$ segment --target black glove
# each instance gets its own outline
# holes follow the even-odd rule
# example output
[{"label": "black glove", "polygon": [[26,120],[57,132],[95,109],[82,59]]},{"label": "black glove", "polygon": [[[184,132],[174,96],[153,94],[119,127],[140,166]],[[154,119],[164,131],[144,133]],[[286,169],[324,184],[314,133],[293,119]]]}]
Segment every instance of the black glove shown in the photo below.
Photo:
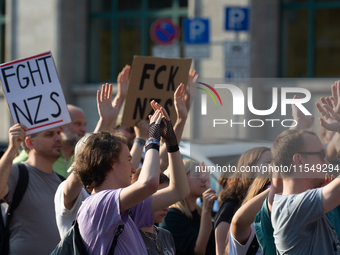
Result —
[{"label": "black glove", "polygon": [[146,142],[145,151],[146,154],[147,150],[152,149],[152,148],[157,150],[158,152],[159,150],[159,144],[161,133],[160,129],[160,125],[154,122],[150,124],[148,128],[148,138]]},{"label": "black glove", "polygon": [[160,128],[161,136],[164,140],[166,144],[167,148],[167,151],[171,153],[171,152],[175,152],[179,150],[179,149],[176,136],[175,134],[170,120],[167,120],[163,117],[161,121]]}]

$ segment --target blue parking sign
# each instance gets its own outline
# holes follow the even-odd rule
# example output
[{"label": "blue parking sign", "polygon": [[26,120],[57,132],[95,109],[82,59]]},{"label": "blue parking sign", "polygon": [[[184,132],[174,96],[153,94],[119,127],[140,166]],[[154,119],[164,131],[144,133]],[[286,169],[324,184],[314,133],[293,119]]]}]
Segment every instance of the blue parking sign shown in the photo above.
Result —
[{"label": "blue parking sign", "polygon": [[249,29],[249,8],[235,7],[227,7],[226,10],[226,24],[225,28],[226,30],[239,31],[248,31]]},{"label": "blue parking sign", "polygon": [[191,19],[187,18],[185,19],[184,20],[184,39],[185,43],[190,44],[205,44],[209,43],[209,21],[208,19],[196,18]]}]

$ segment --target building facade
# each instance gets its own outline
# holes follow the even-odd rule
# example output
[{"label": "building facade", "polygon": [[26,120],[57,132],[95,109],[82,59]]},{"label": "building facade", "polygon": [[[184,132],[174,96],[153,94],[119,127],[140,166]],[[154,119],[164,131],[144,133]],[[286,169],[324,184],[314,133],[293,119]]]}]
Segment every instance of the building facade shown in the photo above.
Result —
[{"label": "building facade", "polygon": [[[2,0],[0,7],[0,58],[3,63],[48,51],[52,52],[64,93],[67,102],[83,108],[88,121],[88,131],[93,130],[98,119],[95,98],[96,91],[103,82],[116,83],[116,76],[125,64],[131,64],[134,55],[151,56],[156,45],[151,39],[150,28],[158,18],[169,18],[179,26],[179,38],[175,44],[179,49],[179,57],[185,57],[184,28],[184,19],[188,17],[204,18],[209,20],[209,44],[196,46],[207,50],[209,56],[193,58],[193,65],[200,75],[200,79],[220,83],[230,82],[232,76],[246,78],[289,78],[294,86],[307,88],[313,95],[308,104],[309,109],[313,109],[313,115],[319,117],[314,105],[322,95],[329,96],[330,86],[340,77],[340,29],[337,23],[337,13],[340,9],[340,1],[332,0],[259,0],[255,1],[243,0],[166,0],[162,1],[150,0],[82,0]],[[227,8],[237,7],[249,10],[249,28],[245,31],[228,30]],[[240,130],[230,133],[230,137],[264,139],[273,140],[284,128],[273,129],[269,127],[264,132],[240,127]],[[259,109],[270,108],[272,90],[260,80],[252,84]],[[0,128],[0,141],[7,141],[7,132],[11,122],[5,100],[1,93],[0,98],[1,123]],[[210,127],[193,118],[185,133],[185,137],[201,137]],[[248,47],[240,56],[232,58],[228,50],[235,42]],[[194,107],[190,115],[199,115],[199,107]],[[235,60],[244,58],[245,62],[237,66]],[[287,81],[279,80],[278,87]],[[271,117],[278,118],[279,112]],[[233,115],[228,110],[226,115]],[[316,129],[319,123],[314,123]],[[255,118],[249,114],[248,118]]]}]

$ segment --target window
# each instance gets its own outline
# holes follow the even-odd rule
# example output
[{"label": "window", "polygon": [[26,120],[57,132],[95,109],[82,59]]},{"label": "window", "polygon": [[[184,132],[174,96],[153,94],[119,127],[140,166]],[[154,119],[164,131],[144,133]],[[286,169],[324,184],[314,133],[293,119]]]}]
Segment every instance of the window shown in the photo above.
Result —
[{"label": "window", "polygon": [[126,64],[131,64],[134,55],[142,55],[146,56],[151,55],[151,49],[154,44],[150,39],[149,30],[152,22],[159,18],[170,18],[180,26],[182,18],[187,16],[187,0],[166,0],[162,1],[154,0],[99,0],[90,2],[89,10],[90,32],[90,49],[88,65],[89,71],[88,81],[93,82],[99,82],[116,81],[117,75]]},{"label": "window", "polygon": [[5,59],[4,57],[5,53],[5,24],[6,20],[5,15],[5,0],[0,0],[0,63],[4,63]]},{"label": "window", "polygon": [[340,12],[340,0],[283,0],[281,5],[282,15],[282,29],[281,33],[282,37],[281,44],[281,76],[286,77],[335,77],[340,75],[340,28],[338,24],[337,17]]}]

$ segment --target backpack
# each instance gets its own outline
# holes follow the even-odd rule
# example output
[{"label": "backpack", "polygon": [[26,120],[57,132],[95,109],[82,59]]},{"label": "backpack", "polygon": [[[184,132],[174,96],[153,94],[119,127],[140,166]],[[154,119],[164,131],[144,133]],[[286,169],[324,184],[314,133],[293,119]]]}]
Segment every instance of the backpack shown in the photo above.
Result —
[{"label": "backpack", "polygon": [[[15,210],[19,205],[26,191],[28,184],[29,180],[29,176],[28,171],[25,165],[20,163],[18,165],[19,171],[19,175],[18,180],[13,196],[12,202],[9,206],[6,215],[6,223],[4,223],[4,220],[1,214],[0,217],[0,255],[8,255],[9,251],[9,243],[10,235],[9,226]],[[58,174],[57,174],[62,181],[66,179]]]},{"label": "backpack", "polygon": [[18,207],[27,188],[28,184],[28,177],[29,179],[28,172],[26,166],[22,164],[18,164],[19,168],[19,176],[17,184],[14,193],[12,202],[9,206],[7,212],[6,224],[5,224],[1,214],[0,221],[0,255],[7,255],[9,252],[9,236],[10,238],[9,225],[11,220],[13,216],[14,210]]},{"label": "backpack", "polygon": [[[80,234],[77,220],[75,220],[72,225],[72,226],[64,237],[50,255],[85,255],[86,253],[86,249],[82,241],[81,235]],[[116,247],[119,235],[123,232],[124,228],[124,225],[119,225],[110,248],[108,255],[113,255],[115,247]]]}]

